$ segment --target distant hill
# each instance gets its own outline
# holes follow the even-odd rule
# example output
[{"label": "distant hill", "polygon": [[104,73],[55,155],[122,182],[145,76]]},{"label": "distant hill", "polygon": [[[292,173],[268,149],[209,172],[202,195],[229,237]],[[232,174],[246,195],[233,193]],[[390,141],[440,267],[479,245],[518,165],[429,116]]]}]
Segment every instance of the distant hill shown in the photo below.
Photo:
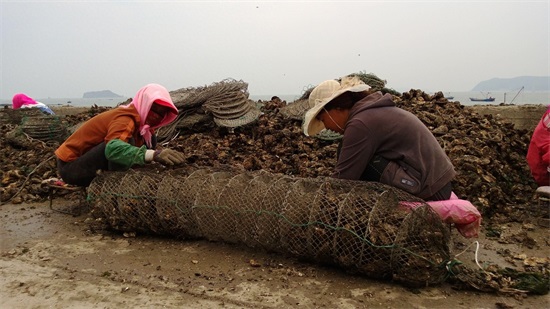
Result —
[{"label": "distant hill", "polygon": [[511,91],[518,90],[523,86],[525,91],[550,91],[550,76],[544,76],[540,77],[534,76],[519,76],[521,77],[507,78],[495,78],[478,83],[471,91]]},{"label": "distant hill", "polygon": [[119,98],[123,96],[116,94],[109,90],[104,90],[102,91],[96,91],[86,92],[83,94],[83,98]]}]

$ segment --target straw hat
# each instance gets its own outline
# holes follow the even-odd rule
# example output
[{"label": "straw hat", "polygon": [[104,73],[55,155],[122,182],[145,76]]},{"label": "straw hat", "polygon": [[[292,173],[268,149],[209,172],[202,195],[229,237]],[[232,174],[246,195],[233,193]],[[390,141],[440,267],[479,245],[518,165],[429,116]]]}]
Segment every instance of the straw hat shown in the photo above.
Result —
[{"label": "straw hat", "polygon": [[310,96],[310,104],[314,104],[306,113],[304,118],[303,129],[306,136],[315,136],[325,128],[324,123],[316,118],[322,109],[330,102],[344,93],[349,92],[362,92],[372,88],[362,81],[356,76],[347,76],[342,79],[340,83],[336,81],[332,80],[325,81],[319,84],[312,92]]},{"label": "straw hat", "polygon": [[333,94],[340,89],[340,83],[335,80],[328,80],[321,83],[312,90],[308,98],[309,108],[313,108],[316,105],[321,103],[324,99],[329,98]]}]

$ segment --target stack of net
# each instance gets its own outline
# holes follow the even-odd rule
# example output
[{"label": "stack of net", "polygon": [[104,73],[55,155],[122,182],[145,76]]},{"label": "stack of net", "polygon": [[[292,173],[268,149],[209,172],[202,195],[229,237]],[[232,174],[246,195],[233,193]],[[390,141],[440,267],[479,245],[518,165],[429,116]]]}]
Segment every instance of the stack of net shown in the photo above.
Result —
[{"label": "stack of net", "polygon": [[215,122],[218,126],[220,126],[232,128],[248,124],[256,120],[260,116],[260,111],[256,106],[248,97],[249,95],[247,89],[248,85],[246,83],[242,83],[240,89],[218,94],[208,99],[204,105],[204,108],[212,114]]},{"label": "stack of net", "polygon": [[306,97],[306,99],[299,99],[292,102],[280,108],[280,112],[284,117],[297,120],[303,120],[305,114],[312,106],[309,105],[309,101]]},{"label": "stack of net", "polygon": [[[379,183],[340,180],[331,178],[298,178],[262,171],[246,172],[229,169],[197,168],[160,173],[148,170],[131,170],[127,172],[107,172],[97,176],[88,189],[88,197],[95,215],[105,219],[111,227],[117,230],[167,235],[179,238],[203,238],[211,240],[242,244],[291,255],[318,263],[335,265],[374,278],[392,279],[410,286],[426,286],[443,282],[447,274],[446,265],[450,258],[450,232],[434,211],[420,200],[406,193]],[[401,207],[399,201],[415,201],[424,204],[412,211]]]},{"label": "stack of net", "polygon": [[[235,127],[249,123],[257,119],[260,114],[259,110],[253,103],[249,102],[247,89],[249,85],[245,82],[232,79],[226,79],[207,86],[183,88],[174,91],[170,91],[170,95],[179,112],[178,117],[170,125],[157,129],[157,136],[159,141],[166,141],[171,139],[178,135],[179,130],[184,129],[189,129],[199,125],[213,121],[222,126]],[[242,99],[245,95],[246,100]]]},{"label": "stack of net", "polygon": [[170,91],[170,95],[176,107],[181,110],[185,110],[200,106],[207,102],[210,98],[234,91],[240,91],[242,88],[247,89],[248,84],[243,81],[239,81],[232,79],[226,79],[219,82],[212,83],[211,85],[198,87],[192,87],[177,89],[179,90]]},{"label": "stack of net", "polygon": [[362,81],[373,89],[379,91],[385,89],[386,81],[380,78],[374,74],[372,73],[360,72],[358,73],[354,73],[347,75],[350,76],[356,76]]}]

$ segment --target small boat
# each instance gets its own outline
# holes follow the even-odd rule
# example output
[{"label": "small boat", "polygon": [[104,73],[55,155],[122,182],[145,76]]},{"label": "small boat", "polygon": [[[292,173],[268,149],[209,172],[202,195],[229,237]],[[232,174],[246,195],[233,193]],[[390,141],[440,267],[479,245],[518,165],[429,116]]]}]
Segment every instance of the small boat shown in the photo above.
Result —
[{"label": "small boat", "polygon": [[494,97],[480,98],[474,98],[470,97],[471,102],[472,101],[487,102],[491,102],[495,101],[495,98]]},{"label": "small boat", "polygon": [[454,96],[446,96],[445,99],[450,100],[454,99]]}]

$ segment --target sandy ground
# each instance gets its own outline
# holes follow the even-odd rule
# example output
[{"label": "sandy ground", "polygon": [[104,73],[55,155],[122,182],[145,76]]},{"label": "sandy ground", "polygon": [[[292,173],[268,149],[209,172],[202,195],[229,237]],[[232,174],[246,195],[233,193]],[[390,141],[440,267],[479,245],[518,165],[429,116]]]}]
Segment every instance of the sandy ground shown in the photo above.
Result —
[{"label": "sandy ground", "polygon": [[[411,289],[392,282],[382,282],[359,276],[349,274],[342,270],[301,262],[293,258],[242,247],[213,242],[156,238],[139,235],[135,236],[92,230],[86,214],[74,216],[53,211],[48,202],[28,204],[8,204],[0,206],[0,308],[546,308],[550,307],[550,295],[511,296],[467,290],[457,290],[447,283],[434,287]],[[525,246],[517,242],[499,241],[487,238],[483,232],[479,239],[478,262],[518,268],[525,256],[544,258],[550,257],[548,229],[536,225],[514,223],[503,226],[503,234],[511,236],[519,232],[527,232],[536,245]],[[453,231],[453,243],[461,245],[460,261],[475,266],[475,240],[466,239]],[[76,202],[58,198],[53,204],[54,209],[71,210]]]}]

